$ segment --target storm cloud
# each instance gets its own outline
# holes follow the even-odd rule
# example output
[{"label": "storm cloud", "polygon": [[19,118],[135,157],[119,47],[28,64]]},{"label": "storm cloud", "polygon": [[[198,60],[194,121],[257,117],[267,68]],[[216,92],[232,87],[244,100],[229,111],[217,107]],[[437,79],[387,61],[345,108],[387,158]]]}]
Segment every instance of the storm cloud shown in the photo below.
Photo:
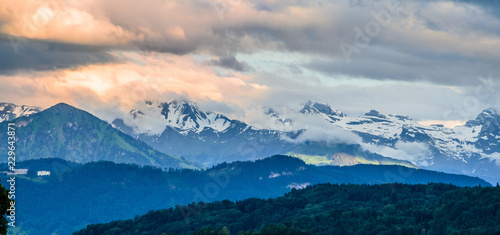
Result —
[{"label": "storm cloud", "polygon": [[68,69],[91,64],[101,64],[117,62],[119,58],[116,58],[101,48],[94,48],[89,46],[40,41],[38,40],[31,40],[19,38],[14,38],[6,36],[0,38],[0,74],[12,75],[24,71],[38,71],[49,70]]}]

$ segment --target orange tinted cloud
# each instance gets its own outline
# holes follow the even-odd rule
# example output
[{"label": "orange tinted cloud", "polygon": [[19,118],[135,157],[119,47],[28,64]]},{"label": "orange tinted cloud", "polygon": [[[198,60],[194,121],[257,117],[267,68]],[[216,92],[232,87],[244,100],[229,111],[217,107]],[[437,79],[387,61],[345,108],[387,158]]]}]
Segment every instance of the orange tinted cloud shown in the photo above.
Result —
[{"label": "orange tinted cloud", "polygon": [[0,81],[4,85],[2,93],[3,99],[10,100],[20,103],[48,107],[58,102],[67,102],[76,106],[83,107],[93,104],[101,106],[112,105],[127,110],[139,100],[149,99],[167,101],[174,95],[180,95],[193,100],[206,100],[223,101],[230,104],[239,104],[248,99],[253,99],[264,96],[268,89],[265,85],[253,83],[248,75],[237,73],[224,76],[219,76],[213,68],[195,60],[190,56],[183,56],[159,54],[154,53],[144,56],[134,53],[124,53],[119,56],[130,60],[123,63],[84,66],[71,70],[63,70],[31,73],[30,75],[22,74],[13,77],[1,76]]},{"label": "orange tinted cloud", "polygon": [[[35,0],[21,1],[0,0],[0,19],[3,23],[0,28],[0,32],[12,35],[35,39],[49,40],[68,43],[95,45],[129,46],[136,45],[144,49],[182,54],[196,50],[203,51],[209,50],[220,52],[225,52],[228,38],[232,37],[232,33],[223,33],[223,31],[247,27],[259,26],[265,28],[274,28],[280,31],[300,30],[314,24],[321,26],[328,22],[328,15],[340,13],[340,9],[330,7],[328,11],[313,4],[309,6],[298,6],[294,3],[278,11],[261,11],[254,8],[254,3],[240,0],[224,1],[213,0],[201,1],[189,0],[180,2],[174,1],[154,1],[118,0],[98,1],[94,0],[82,1]],[[258,46],[274,48],[280,46],[273,42],[267,42]],[[241,51],[253,48],[240,48]]]},{"label": "orange tinted cloud", "polygon": [[76,8],[70,4],[63,4],[57,1],[14,1],[2,0],[0,3],[0,19],[5,22],[1,25],[0,31],[12,35],[35,39],[39,39],[59,41],[80,44],[117,45],[124,44],[132,40],[136,40],[140,36],[121,27],[110,22],[109,19],[103,17],[99,19],[90,13]]},{"label": "orange tinted cloud", "polygon": [[[142,1],[134,0],[88,0],[84,1],[64,0],[0,0],[0,37],[4,33],[38,39],[75,44],[90,44],[83,47],[71,45],[55,46],[48,45],[37,51],[31,48],[36,40],[28,40],[23,56],[18,57],[13,66],[0,64],[0,74],[18,74],[11,77],[0,77],[3,100],[47,107],[60,100],[75,104],[94,102],[127,106],[139,99],[159,97],[163,101],[168,94],[179,94],[195,100],[206,99],[247,107],[256,104],[299,102],[315,98],[323,101],[334,100],[332,93],[342,93],[344,98],[343,106],[357,110],[373,108],[374,100],[384,100],[378,106],[397,100],[404,110],[395,112],[407,113],[408,102],[395,95],[405,84],[394,85],[389,82],[420,82],[442,85],[453,85],[465,91],[479,83],[476,77],[490,71],[494,74],[500,73],[499,59],[500,37],[495,33],[500,26],[500,20],[483,7],[465,3],[436,1],[418,1],[402,2],[404,14],[392,14],[390,23],[356,56],[352,63],[347,63],[338,45],[356,40],[356,27],[365,30],[368,23],[376,21],[372,13],[385,9],[385,0],[371,6],[350,6],[349,3],[365,1],[317,1],[261,0],[251,1],[229,0]],[[428,107],[437,107],[436,101],[442,100],[443,95],[428,96],[434,91],[450,92],[438,86],[428,86],[424,92],[418,93],[420,110],[413,108],[409,110],[420,117],[427,115]],[[108,51],[117,54],[116,50],[164,52],[188,56],[176,56],[156,54],[141,56],[135,53],[117,55],[118,60],[106,57]],[[367,80],[377,80],[387,92],[380,93],[378,89],[372,89],[372,96],[356,88]],[[59,68],[78,67],[74,70],[64,70],[28,73],[23,70],[51,69],[54,64]],[[446,109],[457,97],[451,93],[436,110]],[[342,84],[343,80],[357,89],[347,91],[326,85]],[[1,41],[0,46],[5,55],[15,54],[7,41]],[[207,63],[197,63],[189,54],[204,55]],[[246,72],[224,75],[221,67]],[[426,119],[439,119],[441,114],[434,114]],[[83,57],[81,52],[87,52],[88,59],[71,59]],[[116,64],[86,65],[111,62]],[[363,102],[352,102],[359,99]]]}]

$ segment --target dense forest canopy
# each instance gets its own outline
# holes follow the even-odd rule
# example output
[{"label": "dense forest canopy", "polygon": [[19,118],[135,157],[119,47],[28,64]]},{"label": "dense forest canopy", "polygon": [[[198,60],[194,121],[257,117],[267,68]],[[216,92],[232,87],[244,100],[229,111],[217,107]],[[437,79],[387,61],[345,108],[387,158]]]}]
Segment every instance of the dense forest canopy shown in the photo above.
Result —
[{"label": "dense forest canopy", "polygon": [[[13,221],[8,221],[5,216],[8,216],[10,212],[7,210],[11,207],[11,202],[14,203],[16,202],[12,199],[16,199],[11,195],[13,194],[9,194],[10,190],[5,188],[1,183],[0,186],[0,214],[3,216],[0,216],[0,234],[7,234],[8,224],[8,223]],[[7,188],[9,188],[10,184],[6,182],[2,183],[5,184]]]},{"label": "dense forest canopy", "polygon": [[110,223],[90,225],[85,229],[74,233],[74,235],[111,234],[500,234],[500,187],[459,187],[448,184],[413,185],[397,183],[378,185],[322,184],[308,187],[302,190],[293,190],[281,197],[270,199],[260,199],[254,198],[233,202],[226,200],[209,203],[195,203],[185,206],[178,206],[163,210],[151,211],[144,215],[128,220],[115,221]]}]

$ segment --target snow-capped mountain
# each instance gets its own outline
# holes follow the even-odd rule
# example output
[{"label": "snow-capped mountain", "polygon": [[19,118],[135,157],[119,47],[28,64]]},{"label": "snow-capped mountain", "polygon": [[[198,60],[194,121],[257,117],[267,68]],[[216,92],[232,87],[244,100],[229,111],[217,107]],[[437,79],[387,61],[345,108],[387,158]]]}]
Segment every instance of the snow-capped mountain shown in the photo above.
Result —
[{"label": "snow-capped mountain", "polygon": [[[299,109],[265,107],[260,109],[267,125],[261,125],[257,127],[235,119],[231,119],[219,113],[202,111],[193,102],[175,100],[171,102],[144,101],[138,104],[125,116],[111,122],[114,127],[162,152],[179,156],[206,166],[211,166],[225,161],[252,160],[279,154],[286,154],[298,157],[309,163],[321,165],[386,164],[396,164],[481,177],[493,183],[500,180],[500,113],[494,109],[486,109],[474,119],[461,126],[450,128],[439,125],[424,126],[404,115],[385,114],[372,110],[360,116],[351,117],[327,104],[309,101]],[[28,106],[19,106],[8,103],[0,103],[0,122],[41,112],[40,108]]]},{"label": "snow-capped mountain", "polygon": [[[500,131],[499,127],[500,116],[498,112],[493,109],[487,109],[480,113],[475,120],[468,121],[465,125],[452,128],[448,128],[441,125],[424,126],[404,115],[383,114],[375,110],[372,110],[359,117],[349,117],[339,110],[334,111],[328,104],[309,102],[298,113],[306,115],[315,115],[323,118],[334,126],[355,133],[361,137],[364,143],[369,143],[378,145],[393,146],[399,141],[410,142],[424,142],[434,147],[442,153],[462,159],[460,156],[466,156],[476,154],[486,154],[499,152]],[[286,118],[274,111],[271,117],[276,120],[282,120]],[[288,118],[288,126],[295,124],[295,120]]]},{"label": "snow-capped mountain", "polygon": [[329,104],[316,102],[308,101],[304,107],[299,111],[302,114],[310,115],[311,114],[315,115],[313,114],[321,115],[326,119],[332,122],[339,121],[342,117],[346,117],[346,115],[339,110],[334,110],[328,105]]},{"label": "snow-capped mountain", "polygon": [[[468,121],[465,125],[449,128],[440,125],[424,126],[404,115],[382,114],[374,109],[358,117],[351,117],[327,104],[309,101],[301,108],[296,110],[280,108],[276,109],[267,107],[260,109],[271,125],[259,128],[214,112],[202,112],[194,102],[175,100],[171,102],[160,102],[146,101],[138,104],[123,118],[114,120],[113,126],[163,152],[180,156],[209,166],[226,161],[246,160],[260,158],[277,154],[288,154],[308,159],[309,163],[320,164],[349,165],[360,163],[381,164],[398,164],[448,172],[478,176],[494,182],[500,178],[499,167],[496,160],[500,160],[500,115],[495,109],[488,109],[479,114],[475,120]],[[21,106],[7,103],[0,103],[0,122],[40,112],[42,109],[25,105]]]},{"label": "snow-capped mountain", "polygon": [[215,133],[223,132],[231,126],[231,121],[223,115],[211,112],[203,112],[198,109],[195,103],[187,101],[182,101],[174,100],[173,102],[167,103],[148,101],[142,103],[138,103],[130,112],[128,117],[123,121],[134,128],[133,132],[136,134],[145,134],[152,135],[161,134],[167,126],[174,129],[179,130],[182,134],[203,132],[206,128],[214,130]]},{"label": "snow-capped mountain", "polygon": [[42,109],[38,107],[23,105],[19,106],[11,103],[0,102],[0,122],[12,120],[19,117],[28,116],[35,113],[42,111]]},{"label": "snow-capped mountain", "polygon": [[158,150],[184,157],[208,166],[225,161],[246,160],[260,158],[275,154],[288,154],[298,156],[304,159],[312,159],[309,163],[324,164],[354,164],[359,163],[412,165],[427,169],[478,176],[492,181],[500,179],[500,168],[494,160],[500,159],[500,145],[499,114],[493,109],[484,110],[476,119],[454,128],[448,128],[441,125],[424,126],[404,115],[385,114],[372,110],[360,116],[351,117],[327,104],[309,101],[302,108],[295,110],[264,107],[260,110],[272,125],[258,128],[213,112],[202,112],[195,103],[187,101],[174,101],[166,103],[147,101],[136,106],[124,119],[117,119],[112,123],[115,127],[149,144]]},{"label": "snow-capped mountain", "polygon": [[165,103],[148,101],[139,104],[130,111],[127,117],[114,120],[112,124],[122,131],[146,142],[158,150],[187,158],[205,165],[211,165],[226,161],[253,159],[269,156],[290,148],[291,144],[282,140],[283,136],[292,136],[295,134],[271,130],[258,129],[237,120],[232,120],[221,114],[200,111],[194,102],[173,100],[175,101]]},{"label": "snow-capped mountain", "polygon": [[[500,116],[494,109],[488,109],[480,113],[475,120],[470,120],[464,125],[453,128],[449,128],[439,125],[424,126],[413,120],[407,116],[389,114],[385,115],[375,110],[372,110],[359,117],[337,116],[339,120],[333,121],[330,117],[325,118],[335,126],[355,133],[362,137],[364,143],[368,143],[387,146],[394,147],[398,141],[424,143],[443,154],[466,162],[468,158],[476,154],[487,157],[491,154],[500,152],[500,133],[499,126]],[[324,116],[328,113],[322,113]]]},{"label": "snow-capped mountain", "polygon": [[474,143],[475,149],[482,149],[484,153],[489,154],[494,154],[500,152],[500,114],[496,111],[492,109],[487,109],[477,116],[477,118],[466,123],[465,127],[469,129],[471,133],[471,139],[470,144]]},{"label": "snow-capped mountain", "polygon": [[[493,180],[493,175],[497,175],[496,179],[500,179],[500,155],[500,115],[496,110],[489,108],[479,114],[475,120],[468,121],[465,125],[448,128],[441,125],[424,126],[404,115],[383,114],[375,110],[370,111],[361,116],[355,117],[350,117],[337,110],[332,113],[332,108],[325,104],[309,102],[298,113],[311,116],[320,117],[335,127],[344,130],[354,133],[362,138],[361,144],[364,149],[392,158],[408,160],[420,167],[457,173],[476,175]],[[296,115],[294,120],[290,120],[287,127],[296,125],[302,117]],[[278,113],[274,113],[274,119],[285,118]],[[311,111],[311,107],[323,107]],[[299,123],[297,128],[302,128]]]}]

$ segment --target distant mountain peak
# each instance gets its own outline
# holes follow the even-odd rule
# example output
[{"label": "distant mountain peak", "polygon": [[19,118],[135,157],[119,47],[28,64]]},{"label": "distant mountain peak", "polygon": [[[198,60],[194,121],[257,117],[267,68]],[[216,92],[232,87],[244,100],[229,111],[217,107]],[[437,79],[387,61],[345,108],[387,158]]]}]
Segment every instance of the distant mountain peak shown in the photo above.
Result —
[{"label": "distant mountain peak", "polygon": [[370,111],[364,114],[364,116],[370,116],[374,117],[383,118],[383,119],[387,118],[387,116],[383,114],[378,111],[374,110],[370,110]]},{"label": "distant mountain peak", "polygon": [[392,115],[401,121],[411,121],[412,119],[407,115]]},{"label": "distant mountain peak", "polygon": [[198,109],[196,103],[192,102],[185,101],[179,100],[174,100],[168,103],[162,103],[161,105],[162,109],[161,114],[165,116],[165,119],[169,119],[169,116],[175,115],[176,116],[183,116],[181,121],[188,121],[188,119],[191,119],[191,121],[195,122],[197,128],[198,127],[200,126],[196,123],[197,119],[206,119],[206,114]]},{"label": "distant mountain peak", "polygon": [[488,108],[484,110],[480,113],[476,119],[481,118],[495,118],[499,116],[498,111],[495,109],[491,107],[489,108]]},{"label": "distant mountain peak", "polygon": [[19,117],[28,116],[42,111],[43,109],[38,107],[25,105],[21,105],[19,106],[15,104],[11,103],[4,102],[0,102],[0,122],[13,120],[14,119]]},{"label": "distant mountain peak", "polygon": [[197,106],[196,102],[186,99],[182,98],[178,99],[175,99],[170,102],[172,104],[182,105],[186,104],[192,106]]},{"label": "distant mountain peak", "polygon": [[177,110],[183,113],[183,114],[194,115],[196,114],[205,115],[204,113],[200,111],[196,103],[191,101],[177,99],[170,102],[161,103],[161,105],[165,111],[162,111],[162,114],[167,114],[168,112],[167,111],[172,109],[173,110]]},{"label": "distant mountain peak", "polygon": [[2,111],[7,107],[16,106],[18,105],[12,104],[14,103],[0,102],[0,110]]},{"label": "distant mountain peak", "polygon": [[[146,100],[146,101],[137,103],[129,113],[128,122],[130,126],[134,130],[134,134],[160,135],[170,127],[178,131],[183,135],[187,135],[190,133],[200,133],[208,129],[212,129],[216,133],[226,130],[230,125],[236,123],[221,114],[210,112],[205,112],[199,109],[197,103],[182,99],[176,99],[171,101],[166,102]],[[123,129],[124,127],[119,127]]]},{"label": "distant mountain peak", "polygon": [[300,111],[300,113],[307,114],[323,114],[341,117],[345,117],[346,115],[341,111],[332,109],[331,106],[326,103],[316,102],[314,102],[310,100],[305,105]]},{"label": "distant mountain peak", "polygon": [[75,107],[63,102],[61,102],[51,107],[52,108],[72,108],[76,109]]},{"label": "distant mountain peak", "polygon": [[44,111],[56,113],[60,112],[65,113],[80,113],[80,112],[95,116],[83,110],[73,106],[66,103],[61,102],[45,110]]},{"label": "distant mountain peak", "polygon": [[473,120],[470,120],[466,122],[465,126],[472,127],[472,126],[476,126],[488,124],[492,122],[498,122],[496,121],[500,120],[500,116],[497,110],[493,108],[488,108],[484,110],[475,118],[477,119]]}]

